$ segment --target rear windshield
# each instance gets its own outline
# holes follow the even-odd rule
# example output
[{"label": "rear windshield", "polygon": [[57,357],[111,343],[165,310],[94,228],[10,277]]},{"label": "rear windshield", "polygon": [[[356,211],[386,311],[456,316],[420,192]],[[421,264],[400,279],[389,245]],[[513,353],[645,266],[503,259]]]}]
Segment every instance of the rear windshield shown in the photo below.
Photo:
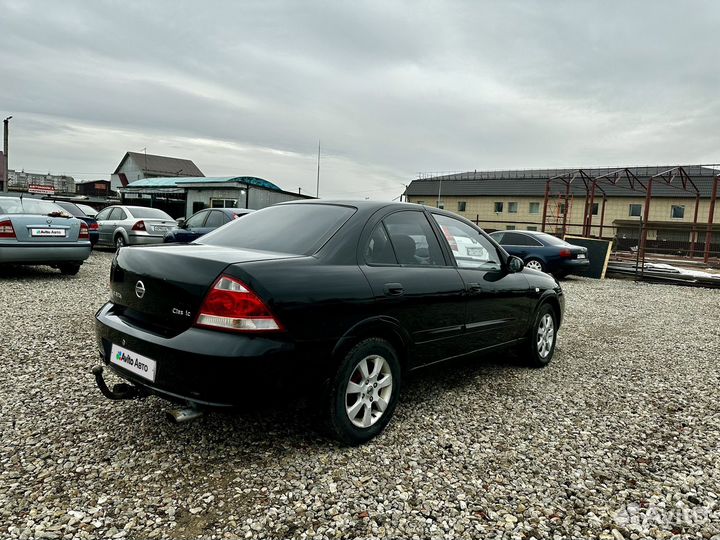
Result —
[{"label": "rear windshield", "polygon": [[294,204],[275,206],[251,213],[237,220],[200,238],[197,243],[228,247],[258,250],[300,255],[309,255],[315,253],[353,214],[355,209],[342,206],[319,204]]},{"label": "rear windshield", "polygon": [[97,210],[90,206],[82,204],[76,204],[76,205],[80,210],[84,212],[86,216],[94,217],[98,212]]},{"label": "rear windshield", "polygon": [[161,210],[153,208],[148,208],[130,207],[128,209],[132,216],[138,218],[158,219],[173,220],[168,214]]},{"label": "rear windshield", "polygon": [[83,213],[75,204],[66,202],[55,202],[64,209],[71,214],[76,217],[83,217],[84,215]]},{"label": "rear windshield", "polygon": [[0,213],[9,214],[34,214],[47,215],[55,213],[59,214],[68,215],[68,212],[54,203],[53,202],[29,198],[0,198]]}]

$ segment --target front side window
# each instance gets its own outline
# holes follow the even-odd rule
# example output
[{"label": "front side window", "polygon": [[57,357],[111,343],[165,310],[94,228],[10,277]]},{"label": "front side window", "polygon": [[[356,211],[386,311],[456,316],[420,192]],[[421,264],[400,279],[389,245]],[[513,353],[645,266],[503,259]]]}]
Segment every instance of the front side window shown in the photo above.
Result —
[{"label": "front side window", "polygon": [[530,202],[529,205],[529,214],[539,214],[540,207],[540,203],[538,202]]},{"label": "front side window", "polygon": [[495,202],[494,205],[494,212],[497,213],[502,213],[503,211],[503,202]]},{"label": "front side window", "polygon": [[516,202],[509,202],[508,205],[508,213],[517,213],[518,211],[518,203]]},{"label": "front side window", "polygon": [[208,212],[199,212],[188,219],[185,224],[186,228],[197,228],[202,227],[207,217]]},{"label": "front side window", "polygon": [[96,220],[98,221],[107,220],[113,208],[111,206],[100,211],[96,216]]},{"label": "front side window", "polygon": [[686,206],[676,205],[672,205],[671,210],[671,215],[672,219],[684,219],[685,207]]},{"label": "front side window", "polygon": [[387,216],[383,221],[388,234],[397,260],[399,264],[409,266],[425,265],[444,266],[445,262],[440,245],[424,213],[417,211],[400,211]]},{"label": "front side window", "polygon": [[641,216],[642,206],[641,204],[630,204],[629,207],[629,214],[627,214],[631,217],[639,217]]},{"label": "front side window", "polygon": [[498,253],[490,241],[474,228],[459,220],[441,215],[433,215],[448,242],[458,267],[463,268],[470,268],[486,270],[501,270],[501,263]]}]

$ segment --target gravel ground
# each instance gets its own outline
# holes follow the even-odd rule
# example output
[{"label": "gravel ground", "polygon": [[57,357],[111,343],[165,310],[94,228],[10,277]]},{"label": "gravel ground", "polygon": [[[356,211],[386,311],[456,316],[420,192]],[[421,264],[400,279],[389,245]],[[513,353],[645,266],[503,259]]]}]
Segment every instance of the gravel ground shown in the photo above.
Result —
[{"label": "gravel ground", "polygon": [[496,356],[422,372],[409,379],[394,420],[381,437],[359,448],[339,448],[316,433],[306,411],[292,407],[207,415],[195,423],[178,426],[166,423],[159,398],[136,402],[108,402],[95,387],[89,370],[96,362],[92,314],[106,300],[110,253],[95,253],[77,277],[65,277],[49,269],[6,270],[0,276],[0,432],[0,536],[15,538],[243,538],[247,537],[564,538],[720,538],[720,408],[718,401],[720,330],[717,313],[720,291],[641,284],[625,281],[566,280],[567,315],[553,364],[545,370],[528,370],[511,358]]}]

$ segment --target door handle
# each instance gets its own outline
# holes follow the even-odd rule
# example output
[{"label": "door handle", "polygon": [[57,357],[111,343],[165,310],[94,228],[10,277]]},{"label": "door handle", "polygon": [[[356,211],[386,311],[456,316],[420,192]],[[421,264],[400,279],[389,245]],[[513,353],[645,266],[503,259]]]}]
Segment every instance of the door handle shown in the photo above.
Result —
[{"label": "door handle", "polygon": [[478,294],[478,293],[482,292],[483,288],[482,287],[479,283],[468,283],[467,287],[467,291],[472,294]]},{"label": "door handle", "polygon": [[388,296],[400,296],[404,294],[404,289],[401,283],[385,283],[384,286],[384,294]]}]

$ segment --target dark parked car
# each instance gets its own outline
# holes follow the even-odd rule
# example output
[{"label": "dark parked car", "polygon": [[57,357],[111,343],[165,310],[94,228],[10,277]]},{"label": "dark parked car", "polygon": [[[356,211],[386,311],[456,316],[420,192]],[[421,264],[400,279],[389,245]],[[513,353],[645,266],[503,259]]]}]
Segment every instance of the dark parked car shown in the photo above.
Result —
[{"label": "dark parked car", "polygon": [[495,240],[510,254],[521,258],[525,263],[526,267],[552,274],[560,278],[564,277],[570,274],[580,274],[589,268],[588,250],[584,247],[573,245],[552,235],[543,232],[514,230],[493,232],[490,236]]},{"label": "dark parked car", "polygon": [[[510,256],[471,222],[442,210],[404,203],[302,201],[277,205],[253,213],[188,244],[170,244],[119,249],[111,267],[111,300],[96,313],[97,344],[104,363],[131,384],[122,383],[111,390],[104,383],[101,365],[93,370],[102,392],[114,400],[154,394],[193,407],[238,405],[249,393],[258,393],[266,400],[278,385],[288,395],[298,391],[323,404],[322,413],[333,435],[346,443],[357,444],[378,435],[391,418],[405,372],[453,358],[509,346],[516,347],[533,367],[551,362],[564,307],[563,291],[552,276],[524,271],[521,259]],[[449,243],[474,245],[479,249],[453,252]]]},{"label": "dark parked car", "polygon": [[[55,200],[53,202],[68,212],[74,217],[83,221],[87,224],[89,232],[89,237],[91,245],[94,246],[97,242],[99,238],[99,227],[96,219],[86,213],[86,211],[78,205],[72,202]],[[84,205],[87,208],[91,208]]]},{"label": "dark parked car", "polygon": [[250,209],[230,208],[203,209],[194,214],[181,225],[167,233],[164,238],[165,243],[179,242],[184,243],[190,242],[228,223],[233,220],[255,211]]}]

